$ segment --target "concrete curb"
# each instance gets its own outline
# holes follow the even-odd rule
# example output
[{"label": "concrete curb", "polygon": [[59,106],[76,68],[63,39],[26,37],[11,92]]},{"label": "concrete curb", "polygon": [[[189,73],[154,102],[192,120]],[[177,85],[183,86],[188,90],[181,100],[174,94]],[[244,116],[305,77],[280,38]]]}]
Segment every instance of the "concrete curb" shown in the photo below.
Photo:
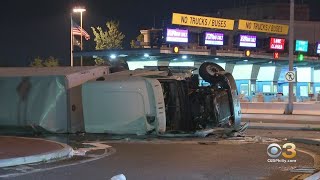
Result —
[{"label": "concrete curb", "polygon": [[[44,139],[41,139],[42,141],[46,141],[58,144],[62,146],[62,149],[57,150],[35,155],[21,157],[5,159],[0,160],[0,167],[6,167],[19,165],[35,163],[39,162],[43,162],[55,159],[68,158],[72,156],[73,154],[73,150],[69,145],[57,142]],[[27,138],[30,139],[35,139],[40,140],[36,138]]]},{"label": "concrete curb", "polygon": [[310,145],[320,145],[320,139],[304,138],[291,138],[287,140],[289,141],[301,143],[307,144]]},{"label": "concrete curb", "polygon": [[320,172],[318,172],[304,179],[305,180],[319,180],[320,178]]},{"label": "concrete curb", "polygon": [[320,127],[319,125],[315,125],[297,124],[293,124],[275,123],[257,123],[249,122],[249,129],[266,129],[283,130],[318,130],[320,129]]},{"label": "concrete curb", "polygon": [[[290,138],[292,139],[288,139],[288,141],[296,142],[310,145],[314,145],[319,146],[320,144],[320,139],[308,138]],[[305,178],[304,180],[316,180],[320,179],[320,173],[318,170],[320,169],[316,170],[318,171],[311,175]],[[319,161],[319,155],[315,154],[313,156],[311,155],[314,159],[315,167],[317,169],[318,166],[316,165],[316,161]]]}]

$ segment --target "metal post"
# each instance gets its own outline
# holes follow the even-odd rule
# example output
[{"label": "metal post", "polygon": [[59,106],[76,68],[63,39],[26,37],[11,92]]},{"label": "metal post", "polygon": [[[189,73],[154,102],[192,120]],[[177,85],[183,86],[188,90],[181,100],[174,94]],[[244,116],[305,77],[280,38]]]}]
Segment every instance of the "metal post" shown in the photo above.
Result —
[{"label": "metal post", "polygon": [[[294,0],[290,0],[290,15],[289,32],[289,71],[293,71],[294,53],[293,55],[294,41]],[[292,114],[293,110],[293,88],[294,82],[289,82],[289,91],[288,106],[286,114]]]},{"label": "metal post", "polygon": [[[82,25],[83,27],[82,20],[82,10],[80,13],[80,18],[81,28],[80,32],[81,30],[80,34],[81,32],[81,52],[83,49],[83,45],[82,32],[82,27],[83,29]],[[83,58],[81,54],[81,66],[83,66]]]},{"label": "metal post", "polygon": [[70,50],[70,65],[72,68],[73,64],[73,24],[72,17],[72,13],[70,14],[71,24],[70,22],[71,26],[70,29],[71,33],[70,34],[71,36],[70,39],[71,37],[70,42],[71,45]]}]

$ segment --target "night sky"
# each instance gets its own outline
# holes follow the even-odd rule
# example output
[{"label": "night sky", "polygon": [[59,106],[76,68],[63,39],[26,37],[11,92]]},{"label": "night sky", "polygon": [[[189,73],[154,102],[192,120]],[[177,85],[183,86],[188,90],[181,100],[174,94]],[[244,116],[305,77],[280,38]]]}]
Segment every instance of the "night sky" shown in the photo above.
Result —
[{"label": "night sky", "polygon": [[[91,26],[102,26],[105,30],[105,22],[108,20],[118,20],[120,23],[120,29],[126,36],[124,46],[129,48],[129,42],[139,34],[139,30],[153,27],[160,28],[164,20],[170,20],[172,12],[195,14],[214,13],[220,8],[226,8],[240,5],[256,3],[275,2],[275,0],[225,0],[221,1],[213,0],[119,0],[53,0],[49,1],[43,0],[2,0],[0,7],[1,37],[0,52],[0,65],[13,66],[19,65],[20,66],[27,65],[37,56],[44,57],[53,56],[58,58],[65,62],[69,61],[70,41],[70,13],[73,6],[80,5],[85,6],[87,10],[83,16],[83,22],[84,28],[91,36],[90,41],[84,41],[84,50],[94,50],[95,45],[93,39],[94,37],[92,33]],[[311,14],[313,19],[320,19],[318,8],[320,4],[317,0],[299,0],[298,3],[310,3],[315,10],[311,9]],[[74,20],[80,25],[79,14],[73,14]]]}]

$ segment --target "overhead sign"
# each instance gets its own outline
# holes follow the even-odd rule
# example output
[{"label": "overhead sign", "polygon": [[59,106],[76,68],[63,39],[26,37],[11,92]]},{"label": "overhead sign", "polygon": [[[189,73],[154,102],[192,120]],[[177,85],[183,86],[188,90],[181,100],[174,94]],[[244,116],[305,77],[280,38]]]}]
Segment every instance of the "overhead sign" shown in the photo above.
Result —
[{"label": "overhead sign", "polygon": [[221,33],[205,32],[205,39],[204,44],[207,45],[222,45],[224,44],[223,37],[224,39],[224,35],[225,34]]},{"label": "overhead sign", "polygon": [[296,75],[295,71],[287,71],[285,75],[285,80],[288,82],[296,82]]},{"label": "overhead sign", "polygon": [[307,52],[308,50],[308,41],[302,40],[296,40],[295,49],[295,51],[300,52]]},{"label": "overhead sign", "polygon": [[181,25],[198,27],[209,28],[217,29],[232,30],[234,29],[234,20],[228,19],[217,18],[201,16],[192,15],[176,13],[173,13],[172,18],[172,24]]},{"label": "overhead sign", "polygon": [[241,30],[249,31],[262,32],[277,34],[287,35],[288,33],[289,28],[288,25],[276,24],[269,23],[263,22],[254,21],[244,20],[240,19],[239,22],[238,29]]},{"label": "overhead sign", "polygon": [[277,50],[284,50],[285,40],[286,39],[280,38],[270,38],[270,49]]},{"label": "overhead sign", "polygon": [[318,42],[317,44],[316,53],[319,54],[320,54],[320,43]]},{"label": "overhead sign", "polygon": [[187,43],[188,41],[188,30],[178,29],[167,29],[166,37],[166,41],[169,42],[183,42]]},{"label": "overhead sign", "polygon": [[256,47],[256,36],[254,35],[242,35],[241,33],[240,37],[240,41],[239,46],[242,47]]}]

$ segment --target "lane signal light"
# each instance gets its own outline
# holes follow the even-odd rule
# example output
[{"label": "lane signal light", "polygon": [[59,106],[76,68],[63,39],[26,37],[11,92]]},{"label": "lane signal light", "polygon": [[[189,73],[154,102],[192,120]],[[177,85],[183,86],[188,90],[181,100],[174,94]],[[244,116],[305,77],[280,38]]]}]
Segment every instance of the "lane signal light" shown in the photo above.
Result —
[{"label": "lane signal light", "polygon": [[279,59],[279,52],[274,52],[273,55],[274,60],[275,59]]},{"label": "lane signal light", "polygon": [[298,60],[301,61],[305,60],[304,59],[304,55],[303,54],[299,54],[298,56]]},{"label": "lane signal light", "polygon": [[179,53],[179,47],[178,46],[174,46],[173,49],[174,54],[175,53]]},{"label": "lane signal light", "polygon": [[245,50],[245,56],[248,57],[251,55],[251,51],[249,50]]}]

